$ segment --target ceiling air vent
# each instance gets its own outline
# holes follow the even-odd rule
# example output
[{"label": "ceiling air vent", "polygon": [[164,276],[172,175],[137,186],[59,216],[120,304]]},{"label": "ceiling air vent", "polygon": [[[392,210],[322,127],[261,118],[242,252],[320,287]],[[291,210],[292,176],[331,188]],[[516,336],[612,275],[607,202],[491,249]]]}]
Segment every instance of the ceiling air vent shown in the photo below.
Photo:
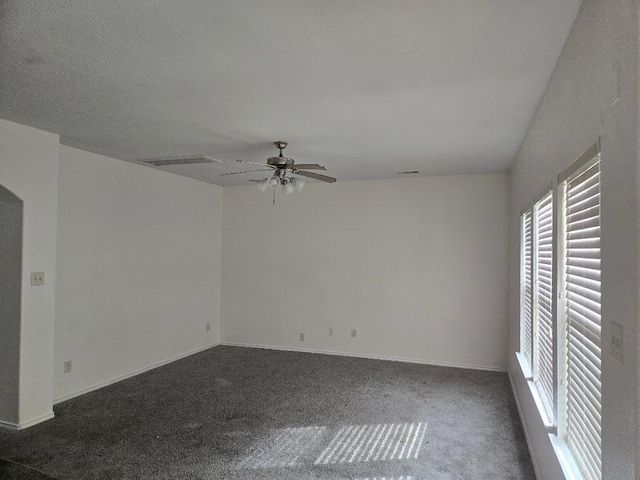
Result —
[{"label": "ceiling air vent", "polygon": [[175,165],[198,164],[207,163],[222,163],[221,161],[204,155],[200,155],[196,156],[182,157],[160,158],[144,160],[140,160],[140,162],[158,167],[161,167]]},{"label": "ceiling air vent", "polygon": [[415,170],[413,171],[405,171],[397,172],[398,175],[402,175],[417,174],[420,172]]}]

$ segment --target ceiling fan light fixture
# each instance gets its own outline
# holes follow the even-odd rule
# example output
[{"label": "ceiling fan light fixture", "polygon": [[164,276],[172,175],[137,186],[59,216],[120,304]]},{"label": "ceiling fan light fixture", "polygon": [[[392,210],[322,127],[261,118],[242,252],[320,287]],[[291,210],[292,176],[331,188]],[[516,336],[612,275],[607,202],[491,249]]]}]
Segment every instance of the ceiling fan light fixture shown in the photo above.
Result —
[{"label": "ceiling fan light fixture", "polygon": [[291,180],[282,186],[284,193],[289,194],[290,194],[297,190],[296,189],[295,184],[294,186],[293,180]]},{"label": "ceiling fan light fixture", "polygon": [[297,192],[298,192],[303,188],[305,184],[305,180],[295,177],[290,180],[290,183],[295,190]]},{"label": "ceiling fan light fixture", "polygon": [[268,179],[268,181],[269,186],[270,186],[273,188],[277,187],[280,183],[280,179],[276,176],[274,176]]},{"label": "ceiling fan light fixture", "polygon": [[265,179],[257,183],[257,185],[261,192],[265,192],[269,186],[269,179]]}]

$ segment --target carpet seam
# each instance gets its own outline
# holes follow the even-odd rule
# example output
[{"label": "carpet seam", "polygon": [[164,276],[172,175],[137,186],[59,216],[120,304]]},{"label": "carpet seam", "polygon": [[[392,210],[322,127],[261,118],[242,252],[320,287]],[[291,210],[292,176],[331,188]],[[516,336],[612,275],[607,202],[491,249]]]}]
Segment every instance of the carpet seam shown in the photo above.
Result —
[{"label": "carpet seam", "polygon": [[38,469],[22,463],[14,460],[9,459],[4,457],[0,457],[0,460],[4,460],[5,461],[19,466],[38,473],[45,476],[49,478],[56,478]]}]

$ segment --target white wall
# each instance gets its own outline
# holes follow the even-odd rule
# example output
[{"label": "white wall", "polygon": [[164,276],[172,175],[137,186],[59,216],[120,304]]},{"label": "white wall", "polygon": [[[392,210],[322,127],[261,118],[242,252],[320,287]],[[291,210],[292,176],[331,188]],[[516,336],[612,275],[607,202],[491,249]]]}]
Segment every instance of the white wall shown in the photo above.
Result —
[{"label": "white wall", "polygon": [[[636,142],[638,85],[636,78],[637,59],[636,6],[632,0],[585,0],[511,173],[510,244],[510,342],[509,369],[541,479],[555,480],[563,477],[560,467],[514,355],[519,348],[519,215],[529,202],[601,136],[602,142],[601,182],[602,227],[603,411],[603,479],[633,479],[635,438],[636,353],[638,309],[638,260],[639,248],[637,230],[637,161]],[[625,330],[624,351],[625,365],[619,365],[609,357],[609,329],[612,321],[622,324]],[[616,95],[615,65],[621,70],[621,98],[613,105]]]},{"label": "white wall", "polygon": [[[52,372],[56,262],[57,180],[58,162],[58,136],[53,134],[0,119],[0,184],[23,201],[23,233],[22,290],[19,344],[19,372],[14,372],[19,378],[19,392],[13,386],[1,385],[3,392],[0,396],[2,416],[0,422],[15,428],[22,428],[52,416]],[[30,272],[45,272],[45,286],[30,287]],[[13,397],[8,409],[4,408],[8,397]],[[0,328],[4,329],[7,318],[2,318]],[[10,368],[4,362],[1,368]]]},{"label": "white wall", "polygon": [[[223,248],[222,338],[225,342],[337,352],[447,364],[502,369],[506,367],[507,324],[507,259],[508,175],[426,177],[392,180],[308,184],[301,192],[290,195],[279,194],[274,206],[269,193],[262,193],[254,186],[224,188]],[[352,327],[358,330],[357,340],[349,337]],[[304,343],[297,338],[300,332],[306,334]],[[328,328],[334,328],[334,336],[328,337]]]},{"label": "white wall", "polygon": [[[205,183],[75,149],[61,146],[59,175],[58,258],[55,337],[55,399],[66,398],[121,377],[217,343],[219,337],[222,188]],[[64,374],[65,360],[73,360],[72,372]],[[211,331],[205,331],[206,323],[211,323]]]}]

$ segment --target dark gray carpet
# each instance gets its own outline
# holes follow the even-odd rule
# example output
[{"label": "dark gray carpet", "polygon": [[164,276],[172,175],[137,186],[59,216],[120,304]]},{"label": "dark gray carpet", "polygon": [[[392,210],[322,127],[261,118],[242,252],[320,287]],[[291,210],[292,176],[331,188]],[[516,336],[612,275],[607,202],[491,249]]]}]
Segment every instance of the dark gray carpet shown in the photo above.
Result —
[{"label": "dark gray carpet", "polygon": [[403,480],[462,479],[478,480],[535,479],[531,462],[506,374],[334,356],[220,346],[55,406],[56,418],[21,432],[0,431],[0,456],[37,469],[60,480],[117,479],[261,479]]}]

